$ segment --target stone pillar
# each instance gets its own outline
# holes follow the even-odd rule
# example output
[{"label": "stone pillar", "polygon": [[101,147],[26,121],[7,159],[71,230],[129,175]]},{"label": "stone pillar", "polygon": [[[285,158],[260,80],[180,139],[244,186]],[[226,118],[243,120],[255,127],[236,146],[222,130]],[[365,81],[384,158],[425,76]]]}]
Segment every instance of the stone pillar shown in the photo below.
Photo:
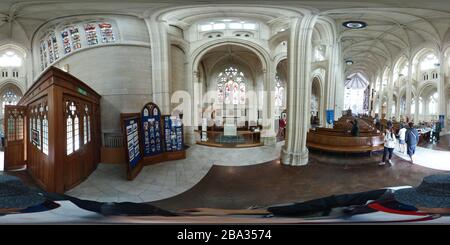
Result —
[{"label": "stone pillar", "polygon": [[310,83],[312,46],[311,40],[314,25],[317,19],[317,15],[312,15],[308,14],[300,18],[291,19],[290,32],[290,38],[288,44],[288,56],[289,62],[287,92],[287,125],[286,132],[287,138],[285,144],[282,149],[281,156],[281,162],[286,165],[295,165],[293,166],[306,165],[308,162],[308,150],[306,146],[306,139],[308,130],[310,105],[311,89],[311,81]]},{"label": "stone pillar", "polygon": [[199,76],[198,71],[192,71],[192,73],[188,72],[186,76],[191,77],[192,81],[192,86],[188,86],[188,92],[191,97],[190,102],[190,111],[183,113],[188,117],[183,118],[184,128],[184,136],[186,144],[191,145],[196,144],[196,134],[195,130],[198,128],[200,122],[198,117],[199,115],[199,111],[202,107],[202,85],[199,81]]},{"label": "stone pillar", "polygon": [[168,25],[166,22],[158,21],[151,19],[145,19],[148,29],[150,33],[151,51],[152,71],[152,98],[153,102],[157,104],[160,108],[163,114],[170,114],[170,94],[169,85],[170,81],[169,70],[169,65],[170,61],[169,56],[169,47],[170,47],[167,35],[167,31]]},{"label": "stone pillar", "polygon": [[445,89],[445,80],[446,82],[445,74],[445,70],[447,66],[447,64],[445,56],[443,52],[441,52],[441,54],[439,58],[440,62],[439,73],[439,79],[437,88],[438,98],[438,106],[437,111],[438,116],[441,115],[445,115],[444,119],[444,127],[446,131],[448,122],[446,113],[447,111],[447,106],[445,96],[446,96]]},{"label": "stone pillar", "polygon": [[275,81],[275,77],[276,63],[272,70],[271,67],[267,67],[268,70],[265,69],[261,71],[263,75],[264,83],[264,90],[262,91],[262,95],[264,99],[262,100],[263,104],[262,103],[263,113],[263,129],[261,133],[261,139],[264,145],[270,145],[275,146],[276,144],[275,119],[274,117],[275,113],[274,95]]},{"label": "stone pillar", "polygon": [[388,90],[387,106],[386,119],[389,120],[390,120],[393,115],[392,115],[393,97],[393,86],[394,88],[393,79],[393,75],[394,71],[393,66],[391,66],[387,88]]},{"label": "stone pillar", "polygon": [[412,93],[411,89],[413,84],[412,72],[413,68],[413,61],[411,58],[408,63],[408,74],[406,83],[406,94],[405,99],[406,97],[405,106],[405,117],[407,117],[411,120],[412,120],[411,113],[411,107]]},{"label": "stone pillar", "polygon": [[414,107],[415,111],[414,118],[414,123],[417,124],[419,123],[419,107],[420,105],[419,100],[419,96],[418,93],[415,97],[415,109]]},{"label": "stone pillar", "polygon": [[339,43],[335,42],[334,44],[329,46],[331,49],[328,66],[327,80],[325,83],[325,111],[321,112],[322,116],[322,126],[328,125],[326,119],[326,110],[336,110],[336,81],[338,78],[339,68],[340,52],[339,47]]}]

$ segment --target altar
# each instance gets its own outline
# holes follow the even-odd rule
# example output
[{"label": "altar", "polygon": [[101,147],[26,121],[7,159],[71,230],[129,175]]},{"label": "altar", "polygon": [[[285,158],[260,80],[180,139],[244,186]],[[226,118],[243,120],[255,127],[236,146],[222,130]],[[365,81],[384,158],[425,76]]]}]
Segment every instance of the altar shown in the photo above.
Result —
[{"label": "altar", "polygon": [[209,127],[204,125],[200,127],[195,131],[200,132],[200,139],[197,144],[216,147],[233,148],[241,148],[261,146],[263,145],[260,134],[262,126],[248,126],[248,122],[243,126],[239,127],[232,123],[227,123],[222,126],[216,126],[214,125]]}]

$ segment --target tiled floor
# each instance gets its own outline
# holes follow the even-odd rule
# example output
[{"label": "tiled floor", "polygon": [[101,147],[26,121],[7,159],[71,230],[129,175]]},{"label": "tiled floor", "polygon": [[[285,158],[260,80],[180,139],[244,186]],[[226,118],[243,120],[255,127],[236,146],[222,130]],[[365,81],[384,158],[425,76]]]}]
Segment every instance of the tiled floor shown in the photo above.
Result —
[{"label": "tiled floor", "polygon": [[177,195],[191,188],[195,185],[206,175],[213,165],[230,166],[241,166],[252,165],[265,162],[279,158],[280,150],[283,143],[279,142],[276,147],[268,146],[238,149],[232,148],[219,148],[195,145],[188,149],[186,159],[161,163],[144,167],[141,173],[132,181],[127,181],[125,175],[125,166],[121,165],[100,164],[97,170],[92,173],[87,180],[65,194],[85,199],[109,202],[125,201],[138,202],[145,202],[163,199]]}]

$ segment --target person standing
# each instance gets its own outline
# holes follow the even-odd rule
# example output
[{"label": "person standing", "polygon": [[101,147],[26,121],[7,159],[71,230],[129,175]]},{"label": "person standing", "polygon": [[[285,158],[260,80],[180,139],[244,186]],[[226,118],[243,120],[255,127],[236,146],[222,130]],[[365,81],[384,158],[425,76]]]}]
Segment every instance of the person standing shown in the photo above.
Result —
[{"label": "person standing", "polygon": [[385,131],[384,136],[384,149],[383,153],[382,162],[379,163],[379,166],[381,166],[385,165],[386,161],[386,157],[388,157],[389,164],[392,166],[392,162],[391,160],[393,151],[394,151],[396,139],[392,124],[389,124],[388,122],[388,127]]},{"label": "person standing", "polygon": [[405,142],[406,133],[407,129],[406,129],[404,124],[401,124],[401,129],[400,129],[398,134],[399,138],[399,149],[402,154],[405,154],[406,152],[406,140]]},{"label": "person standing", "polygon": [[407,154],[409,155],[411,164],[414,164],[413,160],[413,156],[415,153],[416,146],[419,140],[419,134],[417,130],[414,127],[413,121],[408,124],[409,125],[409,129],[407,130],[405,135],[405,139],[407,146]]},{"label": "person standing", "polygon": [[442,127],[441,128],[441,124],[438,120],[435,125],[435,135],[436,143],[438,143],[440,139],[440,134]]},{"label": "person standing", "polygon": [[355,137],[358,137],[359,135],[359,127],[357,119],[356,119],[352,122],[351,122],[352,124],[351,135]]}]

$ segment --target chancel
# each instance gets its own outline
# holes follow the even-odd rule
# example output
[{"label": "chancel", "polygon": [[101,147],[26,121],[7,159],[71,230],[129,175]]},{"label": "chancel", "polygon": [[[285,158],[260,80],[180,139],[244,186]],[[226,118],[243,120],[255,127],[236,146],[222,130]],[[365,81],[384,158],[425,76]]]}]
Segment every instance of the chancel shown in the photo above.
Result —
[{"label": "chancel", "polygon": [[[450,154],[450,1],[398,0],[394,2],[375,0],[257,1],[97,0],[80,2],[64,0],[46,1],[4,0],[0,4],[0,189],[6,196],[0,196],[0,223],[218,223],[387,222],[450,222],[448,218],[437,216],[434,208],[446,208],[450,206],[435,207],[436,202],[410,203],[410,199],[391,199],[397,190],[420,186],[432,192],[446,185]],[[332,212],[306,213],[320,198],[330,198]],[[211,233],[198,233],[187,229],[178,235],[183,239],[212,240]],[[359,196],[359,209],[333,198],[342,194]],[[294,202],[283,211],[303,214],[295,217],[279,215],[276,206]],[[10,206],[31,196],[42,203],[25,204]],[[448,192],[438,191],[445,199]],[[358,216],[360,210],[371,211]]]}]

